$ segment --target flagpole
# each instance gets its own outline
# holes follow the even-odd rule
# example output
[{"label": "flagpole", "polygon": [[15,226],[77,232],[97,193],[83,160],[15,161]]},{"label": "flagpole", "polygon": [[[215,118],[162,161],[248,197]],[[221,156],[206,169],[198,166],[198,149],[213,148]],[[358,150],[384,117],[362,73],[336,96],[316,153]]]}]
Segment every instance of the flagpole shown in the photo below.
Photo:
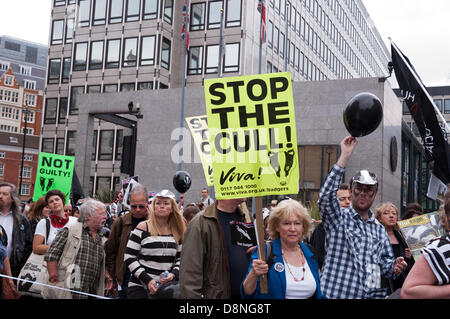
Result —
[{"label": "flagpole", "polygon": [[289,2],[286,2],[285,9],[286,24],[285,33],[286,31],[285,40],[285,61],[285,65],[284,69],[286,73],[287,72],[288,62],[289,57],[288,56],[288,25],[289,21],[288,14]]},{"label": "flagpole", "polygon": [[184,125],[184,100],[185,92],[186,76],[187,44],[188,31],[187,27],[189,7],[189,1],[185,2],[186,7],[186,16],[183,22],[184,26],[184,51],[183,58],[182,81],[181,103],[180,120],[180,130],[181,130],[179,138],[180,146],[180,151],[179,155],[180,155],[178,166],[178,171],[182,170],[182,163],[183,147],[182,143],[183,137],[183,132],[182,132]]},{"label": "flagpole", "polygon": [[218,70],[218,78],[221,78],[222,74],[222,62],[223,44],[223,20],[224,10],[222,7],[220,10],[221,17],[220,18],[220,32],[219,47],[219,51]]},{"label": "flagpole", "polygon": [[259,56],[259,60],[258,73],[261,74],[262,72],[262,47],[263,43],[262,38],[262,33],[263,15],[263,5],[261,6],[260,23],[260,35]]},{"label": "flagpole", "polygon": [[450,133],[450,128],[447,123],[440,111],[435,104],[433,100],[426,89],[423,85],[422,81],[421,81],[416,73],[412,68],[409,63],[405,60],[403,54],[392,40],[390,37],[388,38],[391,43],[400,54],[399,55],[409,70],[413,75],[415,79],[419,84],[434,108],[435,112],[441,120],[445,125],[448,132]]}]

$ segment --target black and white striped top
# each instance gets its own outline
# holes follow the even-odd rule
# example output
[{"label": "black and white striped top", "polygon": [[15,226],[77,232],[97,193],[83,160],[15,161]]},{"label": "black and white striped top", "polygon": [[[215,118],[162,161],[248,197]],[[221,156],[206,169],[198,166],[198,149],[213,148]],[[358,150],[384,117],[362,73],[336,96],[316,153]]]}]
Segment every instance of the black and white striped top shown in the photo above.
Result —
[{"label": "black and white striped top", "polygon": [[427,246],[422,249],[422,252],[438,281],[438,285],[445,285],[450,284],[450,236],[448,233],[447,235],[436,239],[427,244]]},{"label": "black and white striped top", "polygon": [[125,252],[124,260],[131,273],[129,287],[136,286],[143,286],[146,288],[149,282],[153,279],[158,280],[161,273],[167,270],[175,275],[175,280],[178,280],[179,273],[180,259],[182,246],[181,239],[177,245],[173,235],[167,235],[151,236],[149,232],[141,229],[135,228],[130,235]]}]

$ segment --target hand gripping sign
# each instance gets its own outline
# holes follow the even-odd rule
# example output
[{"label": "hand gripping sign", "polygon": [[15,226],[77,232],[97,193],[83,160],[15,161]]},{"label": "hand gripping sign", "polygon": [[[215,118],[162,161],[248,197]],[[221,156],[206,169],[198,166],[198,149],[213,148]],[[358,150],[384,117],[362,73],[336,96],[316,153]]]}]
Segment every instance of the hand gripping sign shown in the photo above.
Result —
[{"label": "hand gripping sign", "polygon": [[205,80],[205,93],[208,129],[210,138],[210,147],[216,198],[224,199],[298,193],[299,170],[294,107],[290,73],[273,73],[267,74]]},{"label": "hand gripping sign", "polygon": [[35,187],[34,188],[33,201],[37,201],[41,196],[45,196],[48,191],[55,189],[62,191],[66,197],[66,204],[69,204],[75,160],[75,157],[41,152],[39,155],[38,166],[36,177]]}]

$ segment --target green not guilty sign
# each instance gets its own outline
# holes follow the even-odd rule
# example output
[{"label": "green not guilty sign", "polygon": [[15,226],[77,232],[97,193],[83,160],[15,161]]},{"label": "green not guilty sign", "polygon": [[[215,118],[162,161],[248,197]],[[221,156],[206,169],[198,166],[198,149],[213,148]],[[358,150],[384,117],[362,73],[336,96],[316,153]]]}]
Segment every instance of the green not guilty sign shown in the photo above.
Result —
[{"label": "green not guilty sign", "polygon": [[75,157],[41,152],[39,158],[34,190],[33,201],[37,201],[41,196],[45,196],[47,192],[54,189],[58,189],[66,195],[66,204],[69,203],[75,161]]}]

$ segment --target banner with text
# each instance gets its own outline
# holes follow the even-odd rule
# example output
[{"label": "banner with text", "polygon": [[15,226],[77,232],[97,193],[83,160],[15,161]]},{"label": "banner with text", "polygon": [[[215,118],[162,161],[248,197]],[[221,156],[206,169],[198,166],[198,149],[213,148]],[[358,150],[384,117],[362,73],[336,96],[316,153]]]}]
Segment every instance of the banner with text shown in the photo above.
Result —
[{"label": "banner with text", "polygon": [[207,185],[211,187],[214,183],[212,167],[211,160],[211,152],[209,139],[209,135],[206,114],[201,116],[187,117],[185,119],[187,123],[192,136],[194,140],[195,145],[199,153],[203,168],[206,180]]},{"label": "banner with text", "polygon": [[216,194],[216,198],[221,199],[283,194],[296,194],[298,190],[299,175],[297,143],[293,97],[290,72],[212,79],[204,80],[208,127],[210,139],[212,164]]},{"label": "banner with text", "polygon": [[37,201],[41,196],[45,196],[48,191],[55,189],[57,189],[64,193],[66,197],[66,204],[68,204],[70,200],[70,195],[75,161],[75,157],[41,152],[39,155],[39,159],[33,197],[33,201]]}]

